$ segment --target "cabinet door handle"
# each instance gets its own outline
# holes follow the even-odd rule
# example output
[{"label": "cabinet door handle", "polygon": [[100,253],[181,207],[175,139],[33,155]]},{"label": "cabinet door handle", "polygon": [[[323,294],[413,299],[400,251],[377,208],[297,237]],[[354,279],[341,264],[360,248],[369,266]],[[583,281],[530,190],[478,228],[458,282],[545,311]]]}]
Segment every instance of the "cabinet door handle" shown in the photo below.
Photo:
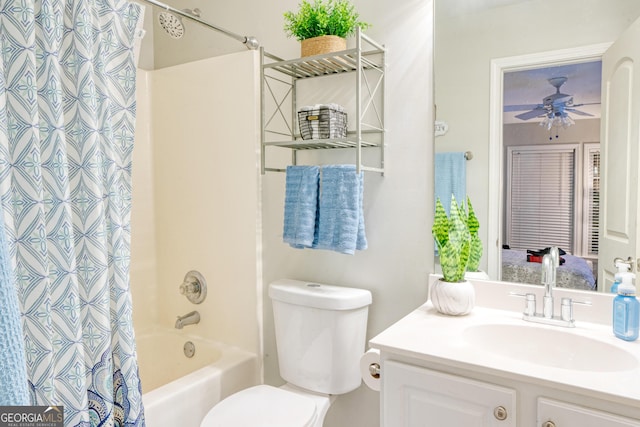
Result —
[{"label": "cabinet door handle", "polygon": [[547,421],[542,424],[542,427],[556,427],[555,423],[552,421]]},{"label": "cabinet door handle", "polygon": [[506,408],[503,407],[503,406],[499,406],[494,409],[494,415],[496,419],[502,421],[506,419],[507,419],[508,415]]}]

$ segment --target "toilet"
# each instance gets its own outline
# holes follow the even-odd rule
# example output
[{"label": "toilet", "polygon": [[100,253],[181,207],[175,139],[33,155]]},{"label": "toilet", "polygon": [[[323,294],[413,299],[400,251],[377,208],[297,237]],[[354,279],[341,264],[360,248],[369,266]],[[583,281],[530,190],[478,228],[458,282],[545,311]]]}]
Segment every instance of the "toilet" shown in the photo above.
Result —
[{"label": "toilet", "polygon": [[231,395],[214,406],[203,419],[200,427],[322,427],[325,416],[336,395],[347,393],[359,387],[361,383],[359,362],[365,346],[368,307],[372,301],[371,293],[366,290],[283,279],[269,284],[269,296],[272,300],[280,376],[288,383],[280,387],[265,385],[254,386]]}]

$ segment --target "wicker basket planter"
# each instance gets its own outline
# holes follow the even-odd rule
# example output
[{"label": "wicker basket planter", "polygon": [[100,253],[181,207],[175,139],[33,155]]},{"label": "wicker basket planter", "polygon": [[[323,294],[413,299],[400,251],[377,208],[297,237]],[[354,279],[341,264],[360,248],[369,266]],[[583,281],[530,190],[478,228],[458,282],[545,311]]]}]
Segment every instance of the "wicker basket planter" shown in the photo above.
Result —
[{"label": "wicker basket planter", "polygon": [[321,36],[305,39],[301,41],[301,56],[304,57],[328,53],[341,51],[346,49],[346,39],[338,36],[330,35]]}]

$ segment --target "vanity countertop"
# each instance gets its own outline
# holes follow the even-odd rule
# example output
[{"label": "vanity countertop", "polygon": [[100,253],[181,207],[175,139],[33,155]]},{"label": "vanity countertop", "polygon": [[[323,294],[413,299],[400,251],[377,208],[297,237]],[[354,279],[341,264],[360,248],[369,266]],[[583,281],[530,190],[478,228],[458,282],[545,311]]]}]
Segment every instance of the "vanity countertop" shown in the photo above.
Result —
[{"label": "vanity countertop", "polygon": [[[621,404],[636,405],[640,404],[640,341],[626,342],[614,337],[609,325],[576,321],[576,328],[565,328],[525,322],[519,312],[476,306],[469,315],[456,317],[440,314],[427,302],[369,341],[370,346],[381,351],[382,360],[396,355],[429,363],[433,363],[505,378],[579,393],[602,399],[616,401]],[[532,345],[533,360],[525,360],[479,346],[472,336],[478,325],[489,325],[517,332],[519,327],[536,329],[537,342]],[[588,362],[591,357],[598,361],[596,369],[590,369],[583,364],[576,369],[571,368],[550,366],[534,361],[539,353],[544,360],[545,345],[550,345],[544,338],[544,329],[552,330],[551,335],[563,337],[563,333],[577,335],[575,342],[580,343],[584,336],[586,343],[597,344],[593,348],[589,346],[589,354],[580,353],[580,358]],[[582,350],[574,343],[559,350],[567,353],[567,363],[571,363],[571,352],[578,353]],[[624,364],[608,356],[606,349],[625,352]],[[594,352],[592,348],[605,350]]]}]

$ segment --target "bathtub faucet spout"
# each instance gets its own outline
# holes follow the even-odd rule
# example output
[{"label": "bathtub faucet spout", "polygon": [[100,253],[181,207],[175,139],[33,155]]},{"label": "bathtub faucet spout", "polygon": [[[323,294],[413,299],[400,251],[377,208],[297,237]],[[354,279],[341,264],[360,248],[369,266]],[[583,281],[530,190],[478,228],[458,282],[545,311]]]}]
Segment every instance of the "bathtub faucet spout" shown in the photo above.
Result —
[{"label": "bathtub faucet spout", "polygon": [[178,329],[182,329],[184,326],[199,323],[200,319],[200,315],[197,311],[193,311],[183,316],[178,316],[175,324],[175,328]]}]

